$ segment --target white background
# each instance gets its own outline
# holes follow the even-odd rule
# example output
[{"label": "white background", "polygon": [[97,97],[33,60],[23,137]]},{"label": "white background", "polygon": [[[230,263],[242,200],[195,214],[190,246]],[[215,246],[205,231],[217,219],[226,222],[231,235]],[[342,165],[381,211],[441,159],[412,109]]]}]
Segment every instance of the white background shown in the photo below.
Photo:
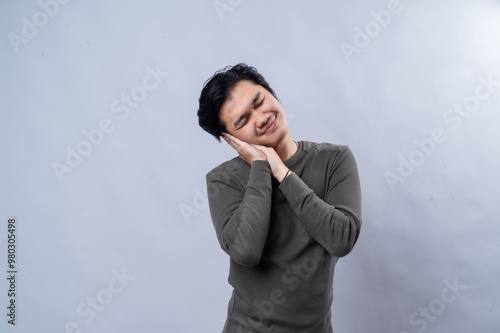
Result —
[{"label": "white background", "polygon": [[[255,1],[223,0],[171,1],[74,1],[56,6],[52,0],[1,2],[0,148],[1,164],[0,189],[0,278],[7,275],[7,219],[17,218],[17,269],[16,326],[7,324],[7,279],[0,279],[0,332],[221,332],[231,290],[227,282],[229,259],[217,243],[204,194],[206,172],[235,154],[227,144],[220,144],[198,127],[196,113],[202,84],[218,69],[243,61],[256,67],[266,77],[287,110],[293,139],[348,144],[357,159],[363,191],[363,228],[354,252],[338,262],[334,286],[333,325],[337,333],[465,332],[494,333],[500,330],[499,204],[500,40],[500,2],[492,0],[310,1]],[[110,128],[90,144],[82,132],[95,130],[103,120]],[[86,154],[70,168],[66,161],[69,150],[78,148]],[[135,94],[136,102],[125,115],[122,94]],[[463,117],[453,111],[455,104],[470,103]],[[496,82],[489,92],[479,78]],[[162,72],[155,82],[146,69]],[[429,143],[436,129],[441,142]],[[404,169],[402,159],[417,165]],[[356,52],[344,52],[348,43]],[[479,88],[483,101],[474,97]],[[388,173],[402,178],[385,179]],[[144,79],[150,90],[141,88]],[[454,292],[448,284],[460,286]],[[361,36],[366,27],[370,36]]]}]

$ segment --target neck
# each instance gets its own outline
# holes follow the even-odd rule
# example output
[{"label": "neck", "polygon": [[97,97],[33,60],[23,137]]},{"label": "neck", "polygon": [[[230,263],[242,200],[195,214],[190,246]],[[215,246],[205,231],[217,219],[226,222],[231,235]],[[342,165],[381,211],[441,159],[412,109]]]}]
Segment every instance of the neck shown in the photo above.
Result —
[{"label": "neck", "polygon": [[292,138],[290,132],[288,132],[281,142],[275,147],[274,148],[277,153],[282,161],[286,161],[287,160],[295,154],[298,148],[297,144]]}]

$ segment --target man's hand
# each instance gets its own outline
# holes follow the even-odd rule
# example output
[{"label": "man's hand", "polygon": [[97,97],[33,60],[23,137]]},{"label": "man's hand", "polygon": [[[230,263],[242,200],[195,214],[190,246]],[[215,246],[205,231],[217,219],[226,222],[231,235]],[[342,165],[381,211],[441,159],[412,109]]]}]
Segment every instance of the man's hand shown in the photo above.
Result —
[{"label": "man's hand", "polygon": [[281,182],[289,170],[285,165],[274,148],[259,145],[255,145],[255,147],[261,150],[266,156],[266,158],[270,165],[273,176],[280,182]]},{"label": "man's hand", "polygon": [[264,160],[269,162],[273,176],[276,179],[281,182],[289,170],[285,165],[277,153],[274,148],[269,147],[260,145],[256,145],[250,144],[236,138],[228,133],[222,133],[223,137],[229,145],[235,149],[238,153],[241,158],[246,162],[251,165],[253,161],[260,160]]},{"label": "man's hand", "polygon": [[228,133],[221,134],[228,144],[236,150],[241,158],[247,163],[251,165],[253,161],[260,160],[267,160],[266,155],[259,149],[253,145],[240,140],[233,136]]}]

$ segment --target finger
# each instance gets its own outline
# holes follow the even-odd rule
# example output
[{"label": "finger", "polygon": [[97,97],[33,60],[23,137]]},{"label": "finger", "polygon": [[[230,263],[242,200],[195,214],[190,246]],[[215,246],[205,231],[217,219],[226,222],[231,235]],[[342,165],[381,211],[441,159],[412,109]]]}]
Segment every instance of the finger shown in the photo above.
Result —
[{"label": "finger", "polygon": [[230,144],[234,142],[234,137],[233,137],[229,134],[227,133],[223,133],[222,135],[223,137],[226,141],[227,142]]},{"label": "finger", "polygon": [[223,134],[223,139],[232,147],[234,148],[233,144],[234,145],[230,138],[224,135]]},{"label": "finger", "polygon": [[229,139],[226,139],[226,141],[228,144],[229,145],[236,150],[238,150],[238,148],[234,142]]},{"label": "finger", "polygon": [[245,142],[240,140],[232,135],[228,133],[225,133],[225,136],[231,140],[233,142],[239,145],[240,145]]},{"label": "finger", "polygon": [[240,145],[238,145],[238,143],[234,141],[234,137],[228,135],[224,135],[226,136],[223,136],[226,142],[234,149],[239,153],[240,153]]}]

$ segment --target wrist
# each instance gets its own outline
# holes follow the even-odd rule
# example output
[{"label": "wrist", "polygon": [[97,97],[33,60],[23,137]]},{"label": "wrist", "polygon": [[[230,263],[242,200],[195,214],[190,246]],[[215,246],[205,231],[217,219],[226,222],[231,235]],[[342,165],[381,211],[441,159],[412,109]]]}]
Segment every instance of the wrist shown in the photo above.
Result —
[{"label": "wrist", "polygon": [[281,170],[279,174],[277,176],[276,174],[276,178],[280,183],[282,182],[290,175],[292,171],[290,169],[286,168],[282,170]]}]

